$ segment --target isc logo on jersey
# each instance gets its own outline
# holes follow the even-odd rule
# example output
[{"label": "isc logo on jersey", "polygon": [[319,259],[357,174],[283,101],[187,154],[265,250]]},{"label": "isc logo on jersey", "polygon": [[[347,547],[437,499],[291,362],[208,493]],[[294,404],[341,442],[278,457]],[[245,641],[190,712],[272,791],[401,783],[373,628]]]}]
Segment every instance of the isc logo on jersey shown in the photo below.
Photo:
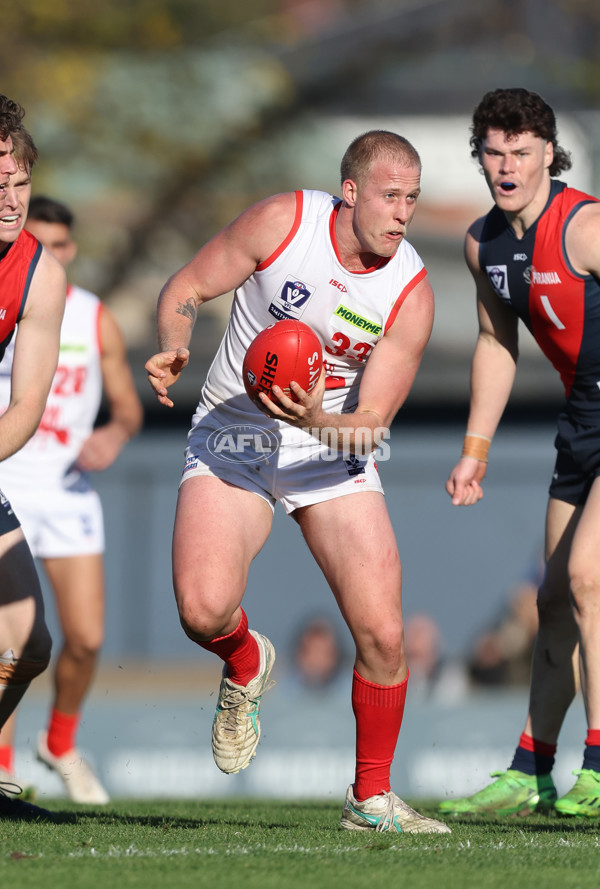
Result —
[{"label": "isc logo on jersey", "polygon": [[507,265],[495,265],[493,266],[486,266],[486,272],[489,280],[498,296],[507,302],[510,302],[510,293],[508,287]]},{"label": "isc logo on jersey", "polygon": [[279,293],[272,301],[269,307],[269,311],[278,321],[286,318],[298,320],[304,312],[307,302],[316,288],[292,277],[288,277],[283,284]]}]

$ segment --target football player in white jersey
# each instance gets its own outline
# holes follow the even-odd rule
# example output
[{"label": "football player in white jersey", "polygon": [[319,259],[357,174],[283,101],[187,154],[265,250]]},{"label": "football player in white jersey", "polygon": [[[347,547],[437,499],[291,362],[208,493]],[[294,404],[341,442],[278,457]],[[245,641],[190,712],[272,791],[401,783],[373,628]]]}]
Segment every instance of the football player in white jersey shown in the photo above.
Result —
[{"label": "football player in white jersey", "polygon": [[[75,745],[83,702],[92,682],[104,633],[104,532],[101,502],[89,479],[89,472],[103,470],[112,464],[130,438],[138,433],[142,422],[142,409],[127,359],[123,337],[114,315],[91,292],[69,285],[62,328],[59,361],[38,431],[22,450],[0,465],[0,483],[16,510],[32,552],[41,560],[53,590],[64,639],[54,667],[54,691],[47,727],[38,737],[37,757],[60,776],[70,798],[79,803],[107,804],[109,795]],[[24,226],[66,267],[74,259],[77,248],[70,234],[74,216],[65,205],[45,197],[31,198],[31,178],[21,163],[7,186],[7,203],[0,217],[0,236],[6,241],[17,239]],[[0,734],[0,774],[9,779],[14,770],[15,714]],[[12,361],[10,348],[0,364],[0,410],[6,405]],[[93,428],[104,390],[108,409],[107,423]]]},{"label": "football player in white jersey", "polygon": [[[168,392],[188,363],[191,332],[202,302],[236,291],[228,328],[204,385],[192,427],[176,513],[173,548],[175,593],[182,625],[190,638],[225,661],[213,730],[213,754],[218,767],[231,774],[249,766],[260,737],[258,710],[260,698],[269,685],[275,649],[267,638],[251,629],[241,604],[251,562],[268,538],[276,499],[295,518],[338,603],[356,645],[352,697],[356,723],[356,771],[343,808],[341,826],[348,829],[448,833],[446,825],[415,812],[390,790],[390,772],[403,714],[408,675],[403,638],[400,559],[371,447],[361,448],[360,441],[375,444],[408,395],[433,325],[433,293],[420,259],[404,238],[420,193],[421,160],[412,145],[394,133],[374,130],[355,139],[341,162],[342,198],[312,190],[275,195],[249,208],[210,241],[162,288],[158,311],[159,352],[146,362],[149,380],[161,405],[173,406]],[[327,370],[310,396],[294,383],[295,403],[274,385],[271,398],[261,394],[262,411],[246,396],[241,375],[243,353],[256,333],[282,317],[297,317],[311,325],[323,342]],[[251,446],[238,448],[235,463],[211,452],[211,436],[221,428],[250,424],[273,432],[280,447],[258,459]]]},{"label": "football player in white jersey", "polygon": [[[14,343],[14,363],[9,385],[8,407],[0,417],[0,462],[16,453],[33,434],[40,420],[57,363],[61,322],[65,303],[66,281],[64,268],[30,236],[15,244],[0,223],[0,357],[9,343]],[[0,492],[0,730],[4,726],[26,691],[30,682],[47,667],[52,642],[45,622],[42,594],[34,562],[19,522],[4,492]],[[37,150],[31,137],[22,125],[23,109],[5,96],[0,96],[0,181],[4,186],[0,199],[0,215],[4,214],[9,195],[10,176],[17,175],[17,164],[11,153],[18,147],[25,164],[27,179],[37,158]],[[30,819],[50,816],[44,810],[12,797],[16,787],[0,775],[0,819]]]}]

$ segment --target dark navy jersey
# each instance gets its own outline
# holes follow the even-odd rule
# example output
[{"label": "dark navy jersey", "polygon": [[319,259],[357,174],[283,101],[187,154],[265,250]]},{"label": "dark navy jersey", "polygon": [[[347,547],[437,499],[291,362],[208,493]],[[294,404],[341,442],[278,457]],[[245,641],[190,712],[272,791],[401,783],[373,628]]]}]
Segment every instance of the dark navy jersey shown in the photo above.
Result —
[{"label": "dark navy jersey", "polygon": [[582,206],[597,199],[552,179],[548,202],[537,220],[519,240],[502,211],[496,206],[469,230],[479,243],[479,261],[481,269],[486,273],[498,297],[522,319],[542,350],[560,374],[567,398],[567,411],[577,422],[600,424],[600,281],[595,275],[579,275],[570,263],[565,251],[565,232],[569,221]]}]

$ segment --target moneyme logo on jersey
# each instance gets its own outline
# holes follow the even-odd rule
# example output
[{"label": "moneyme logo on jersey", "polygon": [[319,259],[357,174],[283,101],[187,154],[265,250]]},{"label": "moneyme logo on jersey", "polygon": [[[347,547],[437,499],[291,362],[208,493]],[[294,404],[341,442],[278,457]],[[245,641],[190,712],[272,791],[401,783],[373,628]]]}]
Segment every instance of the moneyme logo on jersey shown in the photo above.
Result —
[{"label": "moneyme logo on jersey", "polygon": [[[207,439],[207,448],[214,457],[225,462],[232,463],[240,462],[249,463],[254,463],[266,460],[274,454],[279,448],[279,439],[274,433],[252,424],[234,424],[212,432]],[[186,465],[191,460],[198,462],[193,458],[188,458],[184,471],[195,467]]]},{"label": "moneyme logo on jersey", "polygon": [[344,319],[348,323],[358,328],[375,336],[380,336],[382,329],[382,325],[375,321],[370,320],[340,303],[334,311],[334,316]]},{"label": "moneyme logo on jersey", "polygon": [[269,311],[278,321],[286,318],[297,320],[301,317],[311,296],[315,292],[315,287],[290,276],[289,276],[282,285],[279,295],[274,297],[269,307]]},{"label": "moneyme logo on jersey", "polygon": [[508,287],[507,265],[495,265],[493,266],[486,266],[486,272],[489,280],[497,294],[505,301],[510,302],[510,293]]}]

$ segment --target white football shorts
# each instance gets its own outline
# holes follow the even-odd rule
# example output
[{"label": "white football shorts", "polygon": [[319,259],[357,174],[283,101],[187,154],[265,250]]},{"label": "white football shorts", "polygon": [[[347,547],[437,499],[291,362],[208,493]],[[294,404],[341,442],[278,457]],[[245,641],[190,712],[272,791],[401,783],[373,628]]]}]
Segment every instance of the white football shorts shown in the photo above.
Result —
[{"label": "white football shorts", "polygon": [[11,502],[34,557],[41,558],[58,558],[103,553],[105,546],[103,514],[100,498],[95,490],[76,492],[54,489],[50,492],[40,491],[35,499],[12,496]]},{"label": "white football shorts", "polygon": [[330,451],[315,438],[292,429],[283,442],[281,434],[250,423],[242,423],[218,426],[203,420],[190,430],[181,484],[193,476],[212,476],[257,494],[274,508],[276,502],[280,502],[288,515],[298,508],[362,491],[384,493],[374,454],[361,458]]}]

